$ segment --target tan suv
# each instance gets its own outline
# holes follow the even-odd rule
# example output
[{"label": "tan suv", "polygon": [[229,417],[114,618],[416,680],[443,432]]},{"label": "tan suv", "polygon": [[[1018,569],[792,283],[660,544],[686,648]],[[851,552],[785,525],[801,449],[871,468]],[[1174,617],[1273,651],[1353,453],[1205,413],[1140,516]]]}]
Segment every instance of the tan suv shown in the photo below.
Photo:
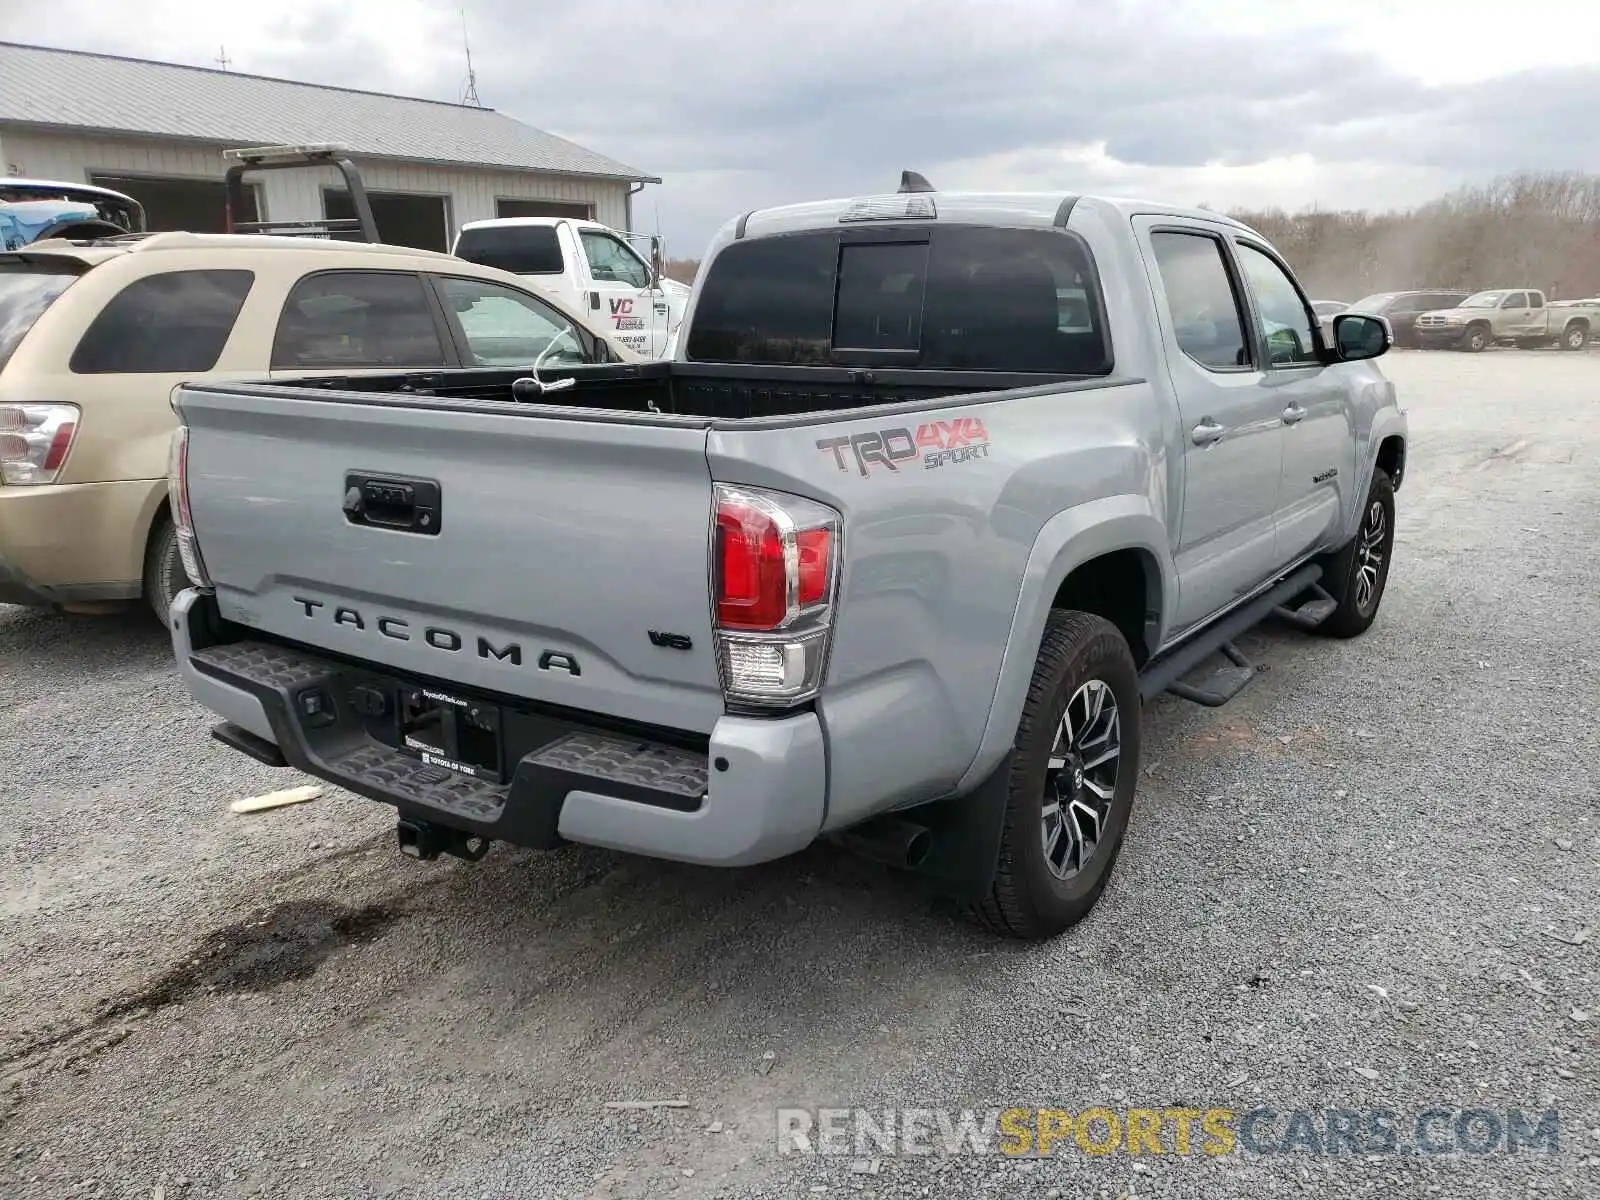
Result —
[{"label": "tan suv", "polygon": [[546,368],[593,361],[642,362],[508,273],[442,254],[374,244],[291,237],[167,233],[92,243],[42,241],[0,256],[0,603],[58,606],[69,611],[97,611],[143,597],[164,622],[171,599],[187,585],[167,508],[167,454],[175,420],[169,394],[180,380],[324,374],[451,366],[529,366],[543,353]]}]

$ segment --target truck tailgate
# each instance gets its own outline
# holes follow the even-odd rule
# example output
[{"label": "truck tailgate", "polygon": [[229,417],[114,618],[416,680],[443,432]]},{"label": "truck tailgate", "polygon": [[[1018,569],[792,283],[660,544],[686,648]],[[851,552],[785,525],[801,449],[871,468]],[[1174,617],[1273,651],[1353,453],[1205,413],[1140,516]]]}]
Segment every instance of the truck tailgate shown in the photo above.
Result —
[{"label": "truck tailgate", "polygon": [[567,419],[508,405],[503,413],[408,397],[398,403],[347,400],[331,392],[290,395],[276,389],[210,390],[194,385],[178,395],[188,434],[189,493],[196,539],[223,618],[297,642],[466,687],[677,729],[708,733],[723,709],[712,636],[707,561],[713,500],[704,427],[672,418],[637,422]]}]

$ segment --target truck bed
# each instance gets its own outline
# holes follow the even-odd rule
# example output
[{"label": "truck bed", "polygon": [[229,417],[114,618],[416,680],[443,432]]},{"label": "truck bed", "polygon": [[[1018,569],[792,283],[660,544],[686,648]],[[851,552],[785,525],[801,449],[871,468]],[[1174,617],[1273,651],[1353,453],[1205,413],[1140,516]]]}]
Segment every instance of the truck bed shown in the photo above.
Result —
[{"label": "truck bed", "polygon": [[[926,401],[952,396],[1027,389],[1058,391],[1101,387],[1133,381],[1103,376],[1064,376],[1018,373],[893,370],[784,365],[780,367],[723,366],[669,362],[543,370],[545,383],[572,378],[575,386],[542,395],[533,384],[518,384],[528,371],[498,368],[433,370],[282,380],[262,387],[338,391],[341,403],[404,403],[408,397],[437,397],[460,401],[485,401],[498,407],[509,402],[538,407],[542,416],[568,415],[593,420],[599,414],[661,414],[704,419],[707,423],[754,420]],[[229,384],[229,390],[252,390],[254,385]]]}]

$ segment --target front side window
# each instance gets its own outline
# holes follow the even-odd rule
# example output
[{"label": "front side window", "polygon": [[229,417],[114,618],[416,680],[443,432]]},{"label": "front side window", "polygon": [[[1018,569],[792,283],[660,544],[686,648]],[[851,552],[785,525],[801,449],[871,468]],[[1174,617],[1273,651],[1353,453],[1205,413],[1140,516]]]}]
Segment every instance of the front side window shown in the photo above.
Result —
[{"label": "front side window", "polygon": [[769,364],[861,365],[875,363],[912,369],[1089,375],[1110,373],[1111,356],[1097,281],[1083,243],[1062,231],[953,226],[929,230],[888,227],[881,232],[820,230],[733,243],[721,251],[706,272],[686,348],[695,361]]},{"label": "front side window", "polygon": [[574,365],[591,361],[573,326],[554,309],[532,296],[491,282],[459,277],[440,277],[438,283],[446,305],[460,324],[472,366],[530,366],[548,349],[545,365]]},{"label": "front side window", "polygon": [[375,271],[328,271],[308,276],[297,283],[286,302],[276,331],[271,369],[436,367],[446,365],[446,356],[422,278],[415,273]]},{"label": "front side window", "polygon": [[642,289],[648,287],[650,280],[649,271],[642,261],[617,239],[609,235],[584,231],[581,239],[592,277],[598,282],[615,282]]},{"label": "front side window", "polygon": [[1507,295],[1500,305],[1505,309],[1519,309],[1528,307],[1527,293],[1515,292]]},{"label": "front side window", "polygon": [[1288,367],[1316,364],[1320,361],[1317,345],[1312,331],[1314,323],[1296,286],[1286,271],[1276,260],[1253,246],[1236,242],[1241,267],[1256,301],[1259,332],[1266,344],[1269,366]]},{"label": "front side window", "polygon": [[1176,339],[1181,351],[1201,365],[1214,370],[1249,366],[1251,359],[1244,334],[1244,321],[1224,257],[1225,250],[1220,240],[1207,234],[1160,231],[1151,233],[1151,242],[1157,261],[1162,288],[1167,301]]},{"label": "front side window", "polygon": [[246,270],[182,270],[147,276],[128,284],[97,314],[74,350],[68,366],[76,374],[129,373],[203,373],[215,368],[253,283],[253,272]]}]

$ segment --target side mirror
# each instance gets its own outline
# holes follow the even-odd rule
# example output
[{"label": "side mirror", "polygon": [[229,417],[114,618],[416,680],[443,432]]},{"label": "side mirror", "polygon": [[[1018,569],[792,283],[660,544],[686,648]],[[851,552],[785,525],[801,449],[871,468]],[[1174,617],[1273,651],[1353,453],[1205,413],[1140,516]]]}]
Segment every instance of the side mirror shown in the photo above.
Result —
[{"label": "side mirror", "polygon": [[664,273],[664,265],[661,238],[657,235],[651,237],[650,242],[651,257],[650,261],[651,271],[651,290],[659,289]]},{"label": "side mirror", "polygon": [[1337,361],[1356,361],[1379,357],[1392,348],[1394,340],[1391,327],[1385,318],[1361,314],[1341,313],[1333,318],[1333,352]]}]

